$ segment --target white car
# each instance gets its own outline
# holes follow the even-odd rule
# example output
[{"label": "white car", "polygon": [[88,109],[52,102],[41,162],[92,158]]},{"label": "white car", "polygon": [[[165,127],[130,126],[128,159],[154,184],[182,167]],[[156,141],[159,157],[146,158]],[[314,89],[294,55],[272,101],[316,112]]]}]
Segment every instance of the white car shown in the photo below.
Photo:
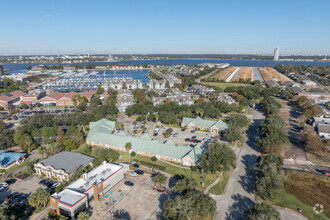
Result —
[{"label": "white car", "polygon": [[135,172],[130,172],[129,175],[135,177],[139,175]]},{"label": "white car", "polygon": [[8,187],[8,184],[6,182],[2,182],[1,181],[0,186],[4,188]]},{"label": "white car", "polygon": [[61,185],[61,183],[57,183],[53,184],[51,188],[55,188]]}]

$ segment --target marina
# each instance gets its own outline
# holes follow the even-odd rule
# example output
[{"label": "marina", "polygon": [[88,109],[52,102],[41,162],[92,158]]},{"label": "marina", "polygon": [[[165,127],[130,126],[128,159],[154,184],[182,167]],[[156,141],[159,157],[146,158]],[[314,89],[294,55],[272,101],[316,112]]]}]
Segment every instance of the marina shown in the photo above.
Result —
[{"label": "marina", "polygon": [[47,72],[47,74],[51,74],[55,76],[59,76],[60,78],[56,80],[43,85],[43,90],[68,91],[75,91],[96,90],[100,85],[106,90],[110,87],[114,89],[120,89],[126,85],[127,87],[132,89],[137,88],[143,88],[143,84],[149,79],[145,75],[148,71],[143,70],[133,71],[100,71],[102,72],[94,71],[90,71],[82,70],[84,71],[51,72]]}]

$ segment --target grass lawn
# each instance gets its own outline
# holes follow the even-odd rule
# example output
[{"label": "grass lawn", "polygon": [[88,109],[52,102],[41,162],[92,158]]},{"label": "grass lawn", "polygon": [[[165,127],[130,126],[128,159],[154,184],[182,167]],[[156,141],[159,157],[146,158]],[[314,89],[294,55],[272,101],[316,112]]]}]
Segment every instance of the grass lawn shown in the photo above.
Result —
[{"label": "grass lawn", "polygon": [[329,208],[330,200],[330,186],[328,177],[313,174],[304,172],[292,171],[286,171],[285,187],[287,192],[307,205],[313,207],[317,204],[322,204],[324,207],[324,214],[330,216],[330,206]]},{"label": "grass lawn", "polygon": [[314,212],[313,207],[307,205],[302,202],[293,196],[288,193],[284,190],[282,190],[282,191],[276,200],[273,201],[272,204],[288,208],[293,210],[296,211],[297,211],[299,207],[302,211],[301,214],[312,220],[325,220],[329,219],[324,214],[320,214],[318,215]]},{"label": "grass lawn", "polygon": [[201,82],[201,84],[208,86],[213,86],[224,89],[228,87],[235,86],[251,86],[251,84],[241,83],[233,83],[217,82]]},{"label": "grass lawn", "polygon": [[330,163],[330,158],[328,157],[321,158],[321,157],[315,155],[310,153],[306,153],[308,160],[313,163],[319,165],[328,166]]},{"label": "grass lawn", "polygon": [[31,160],[33,159],[29,158],[27,159],[23,162],[21,164],[17,164],[11,167],[6,170],[7,173],[13,172],[13,171],[26,165],[27,165],[30,160]]},{"label": "grass lawn", "polygon": [[[173,176],[176,175],[184,175],[188,177],[191,177],[196,180],[197,184],[197,188],[203,190],[209,185],[216,180],[217,176],[219,175],[218,173],[214,174],[207,174],[205,178],[204,178],[202,174],[198,171],[194,172],[189,169],[187,169],[171,165],[158,160],[156,161],[151,161],[151,159],[146,157],[140,156],[136,156],[134,157],[130,157],[131,161],[134,161],[132,160],[138,161],[138,160],[147,162],[152,163],[160,167],[165,167],[165,168],[164,172],[168,173]],[[120,157],[119,161],[122,162],[128,162],[128,153],[126,152],[120,152],[121,157]]]},{"label": "grass lawn", "polygon": [[229,170],[224,172],[220,180],[216,185],[211,188],[209,192],[216,195],[221,195],[223,192],[226,186],[230,176],[232,169],[232,168]]}]

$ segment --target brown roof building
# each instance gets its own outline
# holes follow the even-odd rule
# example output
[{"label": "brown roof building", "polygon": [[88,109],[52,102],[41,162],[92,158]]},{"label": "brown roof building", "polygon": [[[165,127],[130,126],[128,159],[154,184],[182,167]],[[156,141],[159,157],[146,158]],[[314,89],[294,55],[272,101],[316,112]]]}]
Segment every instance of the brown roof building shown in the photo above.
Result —
[{"label": "brown roof building", "polygon": [[5,95],[0,96],[0,106],[4,108],[4,109],[8,109],[12,107],[13,107],[14,103],[20,101],[20,97],[24,95],[25,95],[25,93],[21,91],[13,91],[15,92],[5,94]]}]

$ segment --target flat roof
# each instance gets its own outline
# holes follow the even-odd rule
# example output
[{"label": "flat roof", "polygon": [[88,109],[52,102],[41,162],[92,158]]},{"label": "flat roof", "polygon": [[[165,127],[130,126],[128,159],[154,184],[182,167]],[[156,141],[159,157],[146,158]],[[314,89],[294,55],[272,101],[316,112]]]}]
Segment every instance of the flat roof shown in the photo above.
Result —
[{"label": "flat roof", "polygon": [[67,189],[65,189],[58,193],[59,194],[55,193],[51,196],[59,198],[59,202],[66,205],[73,206],[85,197],[87,196],[87,195]]},{"label": "flat roof", "polygon": [[82,175],[82,178],[80,178],[66,187],[66,189],[74,190],[78,192],[83,193],[88,190],[92,187],[94,183],[97,184],[102,181],[104,181],[118,171],[123,168],[124,165],[120,165],[109,163],[104,163],[102,164],[91,171]]}]

